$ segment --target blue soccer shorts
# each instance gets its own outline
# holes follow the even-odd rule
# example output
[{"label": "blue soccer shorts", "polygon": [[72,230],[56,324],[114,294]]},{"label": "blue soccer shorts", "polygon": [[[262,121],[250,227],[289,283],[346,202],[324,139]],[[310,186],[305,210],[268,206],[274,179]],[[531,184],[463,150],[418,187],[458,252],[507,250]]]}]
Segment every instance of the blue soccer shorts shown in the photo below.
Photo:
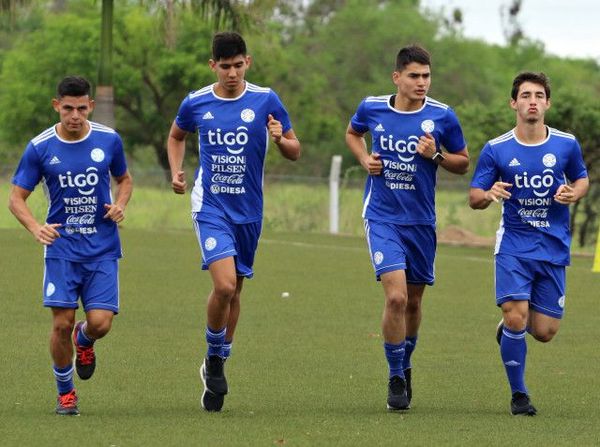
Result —
[{"label": "blue soccer shorts", "polygon": [[434,265],[436,249],[436,234],[434,225],[401,225],[364,219],[365,231],[372,264],[378,281],[380,279],[380,275],[387,272],[398,270],[405,270],[407,283],[433,285],[435,278],[435,270]]},{"label": "blue soccer shorts", "polygon": [[45,307],[69,308],[78,309],[78,301],[80,297],[85,312],[96,309],[109,310],[117,314],[119,310],[118,260],[114,259],[96,262],[75,262],[62,259],[45,259],[45,265],[43,287],[43,303]]},{"label": "blue soccer shorts", "polygon": [[561,319],[564,313],[565,299],[566,270],[564,266],[554,264],[544,261],[522,258],[506,254],[497,254],[495,258],[495,274],[496,302],[499,307],[506,301],[528,300],[530,308],[538,312],[556,319]]},{"label": "blue soccer shorts", "polygon": [[248,278],[252,278],[254,274],[253,269],[254,260],[262,227],[262,221],[240,224],[236,224],[223,217],[212,215],[208,216],[193,212],[193,221],[194,227],[202,255],[202,269],[207,270],[209,265],[215,261],[229,257],[234,257],[236,275]]}]

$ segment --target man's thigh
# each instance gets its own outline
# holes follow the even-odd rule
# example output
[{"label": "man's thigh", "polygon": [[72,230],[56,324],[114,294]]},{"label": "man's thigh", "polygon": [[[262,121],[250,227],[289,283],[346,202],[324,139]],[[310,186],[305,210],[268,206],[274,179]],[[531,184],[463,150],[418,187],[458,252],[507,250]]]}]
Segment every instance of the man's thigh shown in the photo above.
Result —
[{"label": "man's thigh", "polygon": [[94,310],[102,310],[111,311],[116,315],[119,311],[119,291],[118,264],[118,260],[106,260],[104,261],[85,263],[81,263],[81,268],[84,272],[84,281],[82,286],[81,297],[85,313]]}]

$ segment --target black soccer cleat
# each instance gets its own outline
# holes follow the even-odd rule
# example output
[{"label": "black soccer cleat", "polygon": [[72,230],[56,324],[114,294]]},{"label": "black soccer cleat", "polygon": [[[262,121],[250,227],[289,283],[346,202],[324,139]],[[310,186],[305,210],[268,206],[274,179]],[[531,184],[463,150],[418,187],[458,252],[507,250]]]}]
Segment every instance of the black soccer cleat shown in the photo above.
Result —
[{"label": "black soccer cleat", "polygon": [[533,416],[537,414],[536,408],[531,404],[529,396],[527,394],[519,392],[515,392],[512,397],[511,404],[511,411],[512,415]]},{"label": "black soccer cleat", "polygon": [[398,376],[393,376],[389,381],[388,388],[387,409],[391,411],[399,411],[408,410],[410,407],[410,402],[408,398],[407,393],[406,380]]},{"label": "black soccer cleat", "polygon": [[218,356],[210,356],[205,358],[200,370],[200,374],[204,389],[201,399],[201,406],[207,411],[221,411],[224,401],[224,397],[228,392],[228,387],[224,372],[224,359]]},{"label": "black soccer cleat", "polygon": [[77,342],[77,338],[78,334],[81,330],[81,328],[84,323],[83,321],[78,321],[75,326],[72,335],[73,343],[76,349],[75,362],[77,375],[83,380],[87,380],[92,377],[96,366],[96,357],[93,345],[92,346],[84,347],[80,346]]},{"label": "black soccer cleat", "polygon": [[499,346],[501,343],[502,333],[504,328],[503,321],[503,319],[501,319],[497,326],[496,331],[496,340]]},{"label": "black soccer cleat", "polygon": [[412,400],[412,383],[411,374],[412,368],[406,368],[408,369],[404,369],[404,373],[406,384],[406,390],[407,396],[409,403],[409,405]]}]

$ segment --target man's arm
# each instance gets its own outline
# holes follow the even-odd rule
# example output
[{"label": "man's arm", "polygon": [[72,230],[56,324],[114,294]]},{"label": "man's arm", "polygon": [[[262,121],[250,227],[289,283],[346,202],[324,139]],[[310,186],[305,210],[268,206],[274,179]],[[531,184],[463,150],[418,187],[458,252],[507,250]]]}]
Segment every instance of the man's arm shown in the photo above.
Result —
[{"label": "man's arm", "polygon": [[183,164],[185,153],[185,140],[188,133],[182,129],[173,121],[169,134],[167,144],[168,159],[172,178],[172,189],[177,194],[185,194],[187,186],[183,169]]},{"label": "man's arm", "polygon": [[287,159],[294,161],[300,158],[301,150],[301,145],[293,130],[291,129],[284,133],[282,131],[282,124],[272,116],[274,115],[269,114],[267,126],[269,133],[273,141],[278,147],[282,155]]},{"label": "man's arm", "polygon": [[[468,173],[469,163],[469,156],[467,147],[465,146],[462,150],[453,153],[447,152],[443,152],[444,158],[438,164],[449,172],[461,175]],[[420,137],[417,147],[417,152],[424,158],[432,160],[437,150],[436,147],[435,140],[431,134],[428,133],[424,136]]]},{"label": "man's arm", "polygon": [[499,203],[501,199],[508,199],[511,197],[511,193],[506,189],[512,187],[512,184],[499,181],[494,183],[491,189],[486,191],[480,188],[470,188],[469,197],[469,204],[472,209],[485,209],[493,202]]},{"label": "man's arm", "polygon": [[446,152],[444,154],[445,159],[441,161],[439,165],[448,171],[455,174],[463,175],[467,173],[469,168],[469,156],[467,146],[462,150],[454,153]]},{"label": "man's arm", "polygon": [[117,192],[115,201],[111,204],[104,204],[104,208],[108,212],[102,217],[110,219],[117,223],[119,223],[125,219],[124,212],[132,194],[133,184],[133,180],[128,170],[126,173],[118,177],[114,177],[117,184]]},{"label": "man's arm", "polygon": [[576,202],[582,198],[586,195],[589,189],[589,178],[587,177],[577,179],[577,180],[570,185],[564,184],[559,187],[556,192],[554,199],[559,203],[564,205],[568,205]]},{"label": "man's arm", "polygon": [[349,123],[345,136],[346,144],[357,160],[370,175],[380,175],[383,167],[382,161],[380,159],[380,155],[376,153],[368,153],[366,142],[363,134],[354,130]]},{"label": "man's arm", "polygon": [[9,208],[12,213],[23,226],[34,236],[36,240],[44,245],[51,245],[60,235],[56,229],[62,224],[50,224],[46,223],[42,225],[37,222],[26,202],[31,193],[29,190],[13,185],[9,198]]}]

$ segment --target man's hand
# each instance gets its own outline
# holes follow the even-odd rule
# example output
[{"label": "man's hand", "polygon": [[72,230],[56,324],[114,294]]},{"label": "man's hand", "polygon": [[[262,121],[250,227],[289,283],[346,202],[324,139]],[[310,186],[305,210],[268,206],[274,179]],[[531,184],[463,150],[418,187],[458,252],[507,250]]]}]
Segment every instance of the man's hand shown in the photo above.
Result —
[{"label": "man's hand", "polygon": [[428,159],[432,159],[437,150],[434,137],[430,133],[426,133],[425,135],[420,137],[417,146],[416,150],[422,157]]},{"label": "man's hand", "polygon": [[270,113],[268,116],[268,121],[267,128],[268,126],[268,131],[274,143],[279,143],[282,137],[283,132],[282,130],[282,126],[281,122],[275,119]]},{"label": "man's hand", "polygon": [[561,184],[554,195],[554,199],[559,203],[564,205],[568,205],[576,202],[579,198],[577,197],[573,188],[566,184]]},{"label": "man's hand", "polygon": [[382,169],[384,165],[380,159],[380,153],[371,153],[368,157],[364,158],[361,162],[362,165],[369,174],[370,175],[377,175],[381,174]]},{"label": "man's hand", "polygon": [[172,178],[172,188],[175,194],[185,194],[186,188],[187,188],[187,184],[185,179],[185,175],[184,171],[178,171]]},{"label": "man's hand", "polygon": [[511,193],[506,190],[514,185],[509,183],[503,182],[498,181],[493,185],[491,189],[485,192],[485,199],[489,201],[493,201],[499,203],[500,199],[508,199],[511,197]]},{"label": "man's hand", "polygon": [[108,212],[102,217],[106,219],[110,219],[115,222],[118,223],[122,222],[125,218],[124,213],[124,209],[120,205],[116,204],[104,204],[104,208]]},{"label": "man's hand", "polygon": [[44,245],[51,245],[54,241],[56,239],[60,237],[60,235],[56,229],[62,225],[60,224],[50,224],[46,223],[38,228],[33,234],[34,234],[35,239],[39,242]]}]

